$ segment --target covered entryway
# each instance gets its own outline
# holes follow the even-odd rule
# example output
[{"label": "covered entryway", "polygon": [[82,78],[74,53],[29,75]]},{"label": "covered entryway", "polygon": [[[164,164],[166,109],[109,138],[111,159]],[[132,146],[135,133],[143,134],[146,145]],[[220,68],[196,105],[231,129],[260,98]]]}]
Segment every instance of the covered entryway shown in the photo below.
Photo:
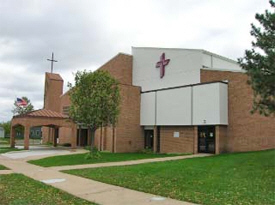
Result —
[{"label": "covered entryway", "polygon": [[52,141],[54,146],[57,146],[58,131],[60,127],[66,127],[71,128],[72,133],[71,142],[71,146],[72,148],[76,148],[77,138],[77,127],[75,123],[67,116],[60,113],[49,110],[44,109],[40,109],[40,110],[33,111],[26,114],[14,116],[11,122],[11,130],[10,143],[11,147],[15,147],[15,136],[16,132],[15,128],[20,125],[24,127],[24,149],[29,149],[29,144],[30,128],[32,127],[43,126],[53,128],[54,132]]},{"label": "covered entryway", "polygon": [[198,129],[198,152],[201,153],[215,153],[215,126],[199,126]]}]

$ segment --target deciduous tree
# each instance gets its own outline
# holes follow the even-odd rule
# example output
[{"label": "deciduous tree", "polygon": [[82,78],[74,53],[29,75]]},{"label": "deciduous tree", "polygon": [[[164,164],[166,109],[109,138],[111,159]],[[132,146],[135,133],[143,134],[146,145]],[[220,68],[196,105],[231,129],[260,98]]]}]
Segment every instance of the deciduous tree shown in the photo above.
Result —
[{"label": "deciduous tree", "polygon": [[70,117],[76,122],[81,125],[86,126],[89,128],[92,134],[92,147],[94,143],[94,134],[96,129],[106,126],[110,125],[115,126],[118,117],[119,111],[119,107],[120,97],[118,83],[109,73],[104,71],[98,70],[99,71],[92,72],[82,71],[84,72],[78,71],[75,75],[75,85],[69,84],[70,90],[71,107],[70,108]]},{"label": "deciduous tree", "polygon": [[34,110],[34,108],[30,101],[27,97],[22,97],[22,98],[27,104],[24,106],[18,105],[18,103],[15,99],[14,106],[14,107],[12,111],[14,115],[18,115],[25,114],[29,112]]}]

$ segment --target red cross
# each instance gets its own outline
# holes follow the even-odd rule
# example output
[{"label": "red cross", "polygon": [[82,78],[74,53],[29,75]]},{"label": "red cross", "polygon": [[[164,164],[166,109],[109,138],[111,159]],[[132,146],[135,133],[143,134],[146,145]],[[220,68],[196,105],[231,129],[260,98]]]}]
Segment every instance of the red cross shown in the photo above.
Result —
[{"label": "red cross", "polygon": [[161,58],[160,56],[160,60],[158,63],[157,61],[156,68],[160,68],[160,78],[163,78],[165,74],[165,66],[169,64],[170,60],[171,59],[165,59],[165,53],[162,53]]}]

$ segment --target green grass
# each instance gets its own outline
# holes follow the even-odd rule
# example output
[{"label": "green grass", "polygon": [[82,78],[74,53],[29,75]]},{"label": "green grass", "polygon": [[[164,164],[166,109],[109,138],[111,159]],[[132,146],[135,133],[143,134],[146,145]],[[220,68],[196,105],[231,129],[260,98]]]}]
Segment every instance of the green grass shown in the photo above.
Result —
[{"label": "green grass", "polygon": [[0,154],[6,153],[12,151],[22,151],[19,149],[15,148],[11,148],[9,147],[10,139],[8,138],[0,138]]},{"label": "green grass", "polygon": [[10,143],[10,139],[8,138],[0,138],[0,145],[8,145]]},{"label": "green grass", "polygon": [[7,170],[9,169],[4,166],[0,164],[0,170]]},{"label": "green grass", "polygon": [[164,196],[180,200],[207,205],[271,205],[275,205],[275,150],[268,150],[266,151],[229,154],[218,155],[212,157],[198,158],[182,160],[142,164],[138,165],[100,168],[64,171],[64,172],[92,179],[110,184],[112,184],[136,190]]},{"label": "green grass", "polygon": [[177,156],[180,154],[164,154],[134,153],[112,153],[102,152],[101,155],[102,157],[99,159],[85,159],[85,154],[78,154],[59,156],[49,157],[37,160],[34,160],[28,161],[29,163],[45,167],[58,166],[69,165],[90,164],[98,163],[115,162],[121,161],[136,160],[140,159],[157,158],[164,157]]},{"label": "green grass", "polygon": [[85,200],[75,197],[67,193],[55,188],[34,180],[20,174],[10,174],[8,175],[0,175],[0,204],[3,205],[45,205],[51,204],[52,205],[90,205],[95,204]]},{"label": "green grass", "polygon": [[0,147],[0,154],[1,154],[13,151],[22,151],[22,149],[13,148],[7,147]]}]

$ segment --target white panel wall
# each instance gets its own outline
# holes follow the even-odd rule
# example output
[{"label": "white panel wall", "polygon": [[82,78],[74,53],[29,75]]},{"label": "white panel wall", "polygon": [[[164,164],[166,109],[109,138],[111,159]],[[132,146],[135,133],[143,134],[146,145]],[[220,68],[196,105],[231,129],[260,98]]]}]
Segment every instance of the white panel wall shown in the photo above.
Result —
[{"label": "white panel wall", "polygon": [[143,93],[141,96],[141,115],[140,117],[141,121],[141,125],[155,125],[155,119],[156,115],[155,110],[155,97],[156,93],[155,92],[152,92],[148,93]]},{"label": "white panel wall", "polygon": [[[164,88],[186,85],[194,84],[200,82],[200,69],[202,66],[202,50],[175,49],[149,48],[138,48],[132,47],[133,63],[133,84],[137,86],[141,86],[142,91],[146,91]],[[165,53],[166,59],[170,59],[170,63],[166,66],[165,71],[165,76],[162,78],[160,78],[160,68],[156,68],[156,64],[160,59],[161,53]]]},{"label": "white panel wall", "polygon": [[215,54],[211,55],[207,53],[204,53],[202,59],[202,65],[207,67],[210,68],[222,70],[233,70],[240,71],[242,70],[238,63],[233,61],[232,60],[221,57],[219,57],[216,55]]},{"label": "white panel wall", "polygon": [[211,84],[206,84],[195,86],[193,88],[193,124],[196,125],[206,125],[223,124],[227,124],[227,115],[228,110],[226,102],[227,102],[227,88],[222,85],[219,85],[223,83],[213,83]]},{"label": "white panel wall", "polygon": [[219,83],[220,102],[220,124],[224,124],[227,125],[228,123],[228,85],[223,83]]},{"label": "white panel wall", "polygon": [[158,91],[154,92],[142,93],[141,98],[141,125],[145,126],[164,125],[212,125],[219,124],[228,125],[228,91],[227,84],[223,83],[210,83],[208,84],[204,84],[179,88]]},{"label": "white panel wall", "polygon": [[156,124],[159,125],[191,125],[191,87],[184,87],[186,88],[171,89],[157,92],[157,120]]}]

